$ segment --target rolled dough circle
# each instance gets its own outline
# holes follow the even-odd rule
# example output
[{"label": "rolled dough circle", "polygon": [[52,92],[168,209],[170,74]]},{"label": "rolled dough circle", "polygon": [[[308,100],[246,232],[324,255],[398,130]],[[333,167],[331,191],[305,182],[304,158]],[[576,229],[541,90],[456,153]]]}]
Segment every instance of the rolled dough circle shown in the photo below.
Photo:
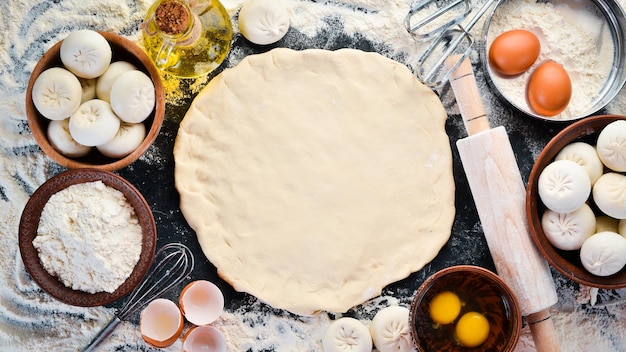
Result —
[{"label": "rolled dough circle", "polygon": [[180,194],[180,207],[188,223],[195,231],[204,253],[217,268],[219,274],[237,290],[250,293],[270,305],[303,315],[310,315],[321,311],[342,312],[379,294],[384,286],[407,277],[432,260],[449,238],[455,213],[454,200],[455,189],[450,142],[445,130],[446,113],[437,96],[417,80],[405,66],[378,54],[349,49],[330,51],[313,49],[301,51],[279,48],[263,54],[249,56],[236,66],[215,77],[194,100],[180,126],[174,147],[176,187]]}]

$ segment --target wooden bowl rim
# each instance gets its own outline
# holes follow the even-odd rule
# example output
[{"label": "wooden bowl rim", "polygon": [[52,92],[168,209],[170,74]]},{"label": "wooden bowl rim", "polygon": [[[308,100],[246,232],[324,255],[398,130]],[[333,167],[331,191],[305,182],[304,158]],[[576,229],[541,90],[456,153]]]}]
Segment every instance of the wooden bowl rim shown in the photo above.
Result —
[{"label": "wooden bowl rim", "polygon": [[456,265],[444,268],[436,272],[427,278],[418,288],[415,292],[412,298],[409,310],[409,327],[414,347],[419,351],[424,351],[420,345],[420,340],[416,333],[417,313],[418,309],[424,297],[437,281],[444,277],[452,274],[467,273],[473,273],[493,283],[502,290],[503,296],[507,302],[507,307],[511,313],[511,334],[507,342],[505,352],[509,352],[514,351],[521,335],[522,323],[521,307],[519,306],[519,302],[513,291],[505,281],[495,273],[485,268],[474,265],[467,265]]},{"label": "wooden bowl rim", "polygon": [[[139,191],[129,182],[116,174],[102,170],[89,168],[87,169],[73,169],[65,171],[52,177],[38,188],[27,202],[20,219],[18,240],[21,257],[27,271],[38,285],[46,292],[60,301],[71,305],[88,307],[103,305],[114,301],[131,292],[143,279],[147,273],[154,258],[156,246],[157,233],[155,221],[149,205]],[[38,252],[32,243],[37,234],[40,216],[46,203],[53,194],[72,185],[92,181],[101,181],[105,184],[122,192],[133,207],[142,229],[142,248],[139,260],[132,272],[125,282],[112,293],[104,292],[90,293],[66,287],[60,280],[46,271],[38,257]]]},{"label": "wooden bowl rim", "polygon": [[46,132],[42,125],[46,118],[39,114],[32,101],[32,88],[35,81],[42,72],[51,67],[50,62],[60,61],[59,54],[62,40],[54,44],[40,59],[31,73],[26,92],[26,112],[28,125],[34,138],[44,153],[60,165],[69,169],[86,168],[94,168],[109,171],[116,171],[129,165],[143,155],[156,139],[160,131],[164,119],[165,107],[165,100],[163,83],[159,72],[145,52],[136,44],[123,36],[110,32],[98,31],[112,46],[121,47],[143,65],[139,69],[150,76],[154,84],[155,90],[155,108],[151,116],[152,122],[144,140],[137,149],[125,157],[117,159],[110,159],[111,162],[98,164],[85,162],[67,157],[56,151],[48,141]]},{"label": "wooden bowl rim", "polygon": [[549,264],[567,278],[584,285],[597,288],[614,289],[626,287],[626,268],[613,275],[605,277],[593,275],[582,267],[566,259],[547,239],[541,226],[540,209],[544,207],[539,201],[537,181],[541,172],[554,158],[563,147],[572,142],[599,132],[598,128],[602,128],[611,122],[619,120],[626,120],[626,116],[616,115],[597,115],[580,120],[566,127],[549,141],[540,153],[531,170],[526,191],[526,205],[527,219],[532,240],[539,251]]}]

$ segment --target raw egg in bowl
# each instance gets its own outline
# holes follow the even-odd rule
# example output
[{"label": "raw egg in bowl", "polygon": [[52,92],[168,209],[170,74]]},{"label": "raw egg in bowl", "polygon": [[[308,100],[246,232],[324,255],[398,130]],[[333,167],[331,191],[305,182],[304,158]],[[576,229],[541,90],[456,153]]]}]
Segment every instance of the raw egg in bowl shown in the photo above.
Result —
[{"label": "raw egg in bowl", "polygon": [[547,121],[571,121],[592,115],[603,108],[616,97],[626,81],[624,45],[626,17],[622,8],[615,0],[583,0],[575,2],[564,0],[537,1],[533,0],[518,0],[514,1],[498,0],[486,19],[483,45],[481,56],[488,83],[498,97],[517,110],[527,115]]}]

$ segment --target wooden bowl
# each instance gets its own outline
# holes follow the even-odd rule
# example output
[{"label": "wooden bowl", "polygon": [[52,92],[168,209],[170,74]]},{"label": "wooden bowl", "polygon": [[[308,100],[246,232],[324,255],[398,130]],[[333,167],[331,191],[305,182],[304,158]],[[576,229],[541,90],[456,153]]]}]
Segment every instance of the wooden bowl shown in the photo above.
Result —
[{"label": "wooden bowl", "polygon": [[[155,252],[157,235],[155,222],[149,206],[139,191],[126,180],[111,172],[94,169],[72,169],[59,174],[51,178],[38,188],[31,197],[24,208],[19,225],[19,246],[22,259],[27,270],[35,282],[46,292],[57,299],[68,304],[78,306],[94,306],[103,305],[114,301],[131,292],[142,280],[146,274],[153,260]],[[44,207],[52,195],[72,185],[92,181],[101,181],[106,185],[121,191],[134,209],[142,229],[142,247],[139,260],[132,272],[125,282],[112,293],[100,292],[92,294],[84,291],[74,290],[66,286],[56,277],[49,274],[43,266],[39,258],[37,249],[33,245],[33,241],[37,235],[40,217]],[[78,266],[82,263],[73,263]]]},{"label": "wooden bowl", "polygon": [[567,278],[581,284],[593,287],[611,289],[626,287],[626,268],[611,276],[604,277],[593,275],[583,267],[579,257],[579,251],[566,251],[558,249],[550,243],[545,235],[541,225],[541,218],[546,208],[542,203],[538,195],[538,178],[545,167],[552,162],[560,150],[571,142],[582,141],[595,145],[599,133],[606,125],[617,120],[626,120],[626,116],[606,115],[589,117],[571,124],[550,140],[539,155],[530,173],[526,194],[526,211],[532,239],[540,252],[544,256],[548,263]]},{"label": "wooden bowl", "polygon": [[[521,309],[515,296],[509,286],[498,276],[485,268],[469,265],[459,265],[440,270],[425,280],[415,293],[410,307],[409,322],[413,341],[417,350],[421,352],[439,351],[444,352],[465,351],[469,350],[510,352],[514,350],[517,344],[521,333],[522,323]],[[489,322],[490,330],[487,340],[479,346],[474,348],[463,347],[454,339],[454,327],[460,317],[466,312],[472,310],[476,311],[484,315]],[[444,291],[450,291],[456,294],[464,304],[460,313],[453,323],[445,325],[438,325],[430,318],[429,307],[434,296]]]},{"label": "wooden bowl", "polygon": [[42,150],[53,160],[60,165],[70,169],[77,168],[95,168],[108,171],[115,171],[125,167],[137,160],[150,146],[155,140],[161,128],[164,116],[165,107],[164,90],[160,75],[152,62],[142,49],[131,41],[119,35],[108,32],[99,32],[110,43],[112,50],[112,61],[126,61],[131,63],[150,77],[154,83],[156,103],[155,108],[151,115],[143,122],[146,126],[146,137],[139,147],[130,154],[120,159],[113,159],[104,156],[95,149],[86,156],[79,158],[70,158],[63,155],[53,148],[47,137],[47,128],[50,121],[37,111],[32,100],[32,90],[34,82],[41,73],[50,67],[63,67],[60,57],[60,48],[62,41],[58,42],[43,55],[32,72],[28,84],[26,94],[26,116],[32,134]]}]

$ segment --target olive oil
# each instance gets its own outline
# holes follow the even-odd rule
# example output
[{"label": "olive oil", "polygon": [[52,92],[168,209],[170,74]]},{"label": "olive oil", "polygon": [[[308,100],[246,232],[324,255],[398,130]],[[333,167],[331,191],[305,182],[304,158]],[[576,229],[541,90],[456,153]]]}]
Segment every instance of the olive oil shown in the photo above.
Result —
[{"label": "olive oil", "polygon": [[232,24],[228,13],[219,1],[213,0],[161,0],[156,2],[151,6],[141,27],[144,47],[148,55],[159,69],[175,76],[185,78],[193,78],[205,75],[216,69],[225,59],[231,47],[233,35]]}]

